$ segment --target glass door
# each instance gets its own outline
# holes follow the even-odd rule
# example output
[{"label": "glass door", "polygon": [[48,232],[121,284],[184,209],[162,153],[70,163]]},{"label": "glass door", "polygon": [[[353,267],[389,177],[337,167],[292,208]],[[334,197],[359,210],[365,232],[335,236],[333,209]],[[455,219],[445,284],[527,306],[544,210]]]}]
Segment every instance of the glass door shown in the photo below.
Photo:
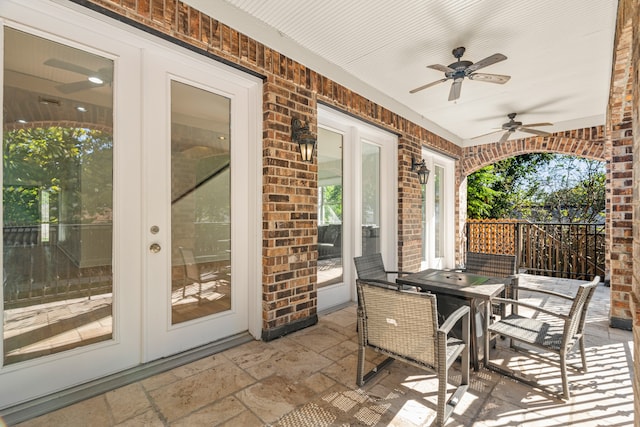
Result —
[{"label": "glass door", "polygon": [[397,241],[396,211],[397,201],[396,137],[362,122],[340,114],[327,108],[320,107],[317,150],[318,166],[318,306],[320,311],[355,299],[355,273],[353,257],[378,252],[382,253],[385,264],[392,271],[396,265]]},{"label": "glass door", "polygon": [[428,182],[422,186],[422,228],[423,232],[422,245],[422,268],[454,268],[454,233],[455,225],[453,220],[454,204],[454,172],[455,164],[453,160],[423,149],[423,157],[428,168],[431,172]]},{"label": "glass door", "polygon": [[[92,38],[92,47],[75,42],[69,33],[63,40],[58,32],[66,26],[49,18],[39,33],[15,23],[2,27],[3,151],[2,178],[2,263],[3,285],[1,294],[2,328],[0,371],[0,408],[133,366],[140,361],[138,330],[141,325],[135,313],[140,304],[138,288],[140,268],[124,261],[137,258],[137,248],[132,245],[124,245],[116,252],[114,248],[137,232],[140,210],[124,200],[135,200],[136,178],[125,171],[116,177],[114,166],[128,158],[138,161],[134,148],[124,143],[123,135],[138,132],[137,111],[126,106],[116,106],[114,100],[132,89],[128,84],[120,81],[123,75],[139,73],[134,50],[98,35]],[[30,11],[29,19],[38,19],[38,12]]]},{"label": "glass door", "polygon": [[166,124],[149,130],[145,143],[146,173],[145,190],[148,209],[146,237],[147,289],[148,361],[217,340],[248,329],[248,279],[246,266],[233,262],[247,252],[246,230],[248,218],[247,197],[247,128],[240,125],[248,121],[247,90],[221,77],[202,61],[170,53],[165,56],[148,54],[145,61],[146,119]]}]

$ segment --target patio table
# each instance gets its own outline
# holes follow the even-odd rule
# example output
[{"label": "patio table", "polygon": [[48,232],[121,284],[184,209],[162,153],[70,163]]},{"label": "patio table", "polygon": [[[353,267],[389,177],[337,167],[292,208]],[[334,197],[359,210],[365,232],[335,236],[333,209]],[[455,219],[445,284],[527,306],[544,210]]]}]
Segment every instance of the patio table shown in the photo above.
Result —
[{"label": "patio table", "polygon": [[418,287],[422,290],[433,293],[441,297],[438,301],[438,310],[441,311],[441,301],[456,301],[469,305],[471,317],[471,345],[470,359],[475,371],[479,370],[480,364],[480,359],[483,353],[478,345],[483,341],[477,338],[488,335],[488,318],[482,319],[483,315],[487,316],[490,310],[481,311],[480,306],[488,307],[490,298],[500,295],[504,290],[510,279],[490,277],[469,273],[445,270],[429,269],[396,278],[396,282],[400,284]]}]

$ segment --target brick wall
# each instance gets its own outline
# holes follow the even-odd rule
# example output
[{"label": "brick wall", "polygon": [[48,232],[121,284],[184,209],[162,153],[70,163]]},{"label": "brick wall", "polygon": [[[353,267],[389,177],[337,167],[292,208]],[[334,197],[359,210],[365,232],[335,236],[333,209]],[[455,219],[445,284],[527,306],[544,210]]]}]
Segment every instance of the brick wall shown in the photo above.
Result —
[{"label": "brick wall", "polygon": [[461,161],[462,173],[466,176],[485,166],[510,157],[529,153],[546,152],[578,156],[602,161],[606,160],[605,143],[605,130],[603,126],[586,128],[556,133],[549,136],[539,137],[532,137],[508,141],[501,143],[494,143],[465,147]]}]

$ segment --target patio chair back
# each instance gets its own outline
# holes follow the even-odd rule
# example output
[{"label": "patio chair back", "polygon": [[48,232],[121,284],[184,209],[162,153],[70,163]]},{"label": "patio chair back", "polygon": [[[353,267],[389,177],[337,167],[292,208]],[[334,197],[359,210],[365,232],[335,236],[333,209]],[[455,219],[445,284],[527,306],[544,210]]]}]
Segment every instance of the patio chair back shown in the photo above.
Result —
[{"label": "patio chair back", "polygon": [[599,276],[596,279],[589,283],[581,285],[578,289],[569,313],[569,320],[565,324],[564,332],[563,334],[565,351],[568,352],[572,350],[578,340],[580,340],[584,331],[584,327],[586,320],[588,306],[599,282]]},{"label": "patio chair back", "polygon": [[387,272],[385,269],[381,253],[375,253],[353,258],[357,273],[358,279],[364,279],[387,280]]},{"label": "patio chair back", "polygon": [[185,277],[190,280],[194,282],[200,282],[201,278],[199,268],[197,264],[192,250],[185,248],[181,247],[179,248],[182,258],[185,271]]},{"label": "patio chair back", "polygon": [[413,359],[434,369],[438,368],[438,359],[436,351],[436,332],[438,328],[436,295],[426,293],[417,295],[407,292],[399,292],[391,286],[383,286],[359,281],[358,292],[360,303],[366,315],[367,330],[366,344],[390,353]]},{"label": "patio chair back", "polygon": [[516,255],[491,254],[472,252],[467,252],[466,257],[465,272],[494,277],[506,277],[515,275],[517,271],[516,259]]}]

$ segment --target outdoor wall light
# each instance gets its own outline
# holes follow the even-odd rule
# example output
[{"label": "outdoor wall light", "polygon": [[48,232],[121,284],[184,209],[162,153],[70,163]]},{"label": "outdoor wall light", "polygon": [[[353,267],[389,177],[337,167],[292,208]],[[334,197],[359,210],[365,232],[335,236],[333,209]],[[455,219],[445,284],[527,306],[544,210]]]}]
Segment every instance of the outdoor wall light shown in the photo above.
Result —
[{"label": "outdoor wall light", "polygon": [[296,118],[292,118],[292,141],[298,143],[301,156],[303,161],[312,162],[313,153],[316,143],[316,138],[310,132],[308,123],[302,126],[302,122]]},{"label": "outdoor wall light", "polygon": [[424,159],[418,162],[417,162],[412,155],[412,162],[411,171],[416,171],[418,175],[420,185],[423,185],[427,183],[430,172],[427,168]]}]

